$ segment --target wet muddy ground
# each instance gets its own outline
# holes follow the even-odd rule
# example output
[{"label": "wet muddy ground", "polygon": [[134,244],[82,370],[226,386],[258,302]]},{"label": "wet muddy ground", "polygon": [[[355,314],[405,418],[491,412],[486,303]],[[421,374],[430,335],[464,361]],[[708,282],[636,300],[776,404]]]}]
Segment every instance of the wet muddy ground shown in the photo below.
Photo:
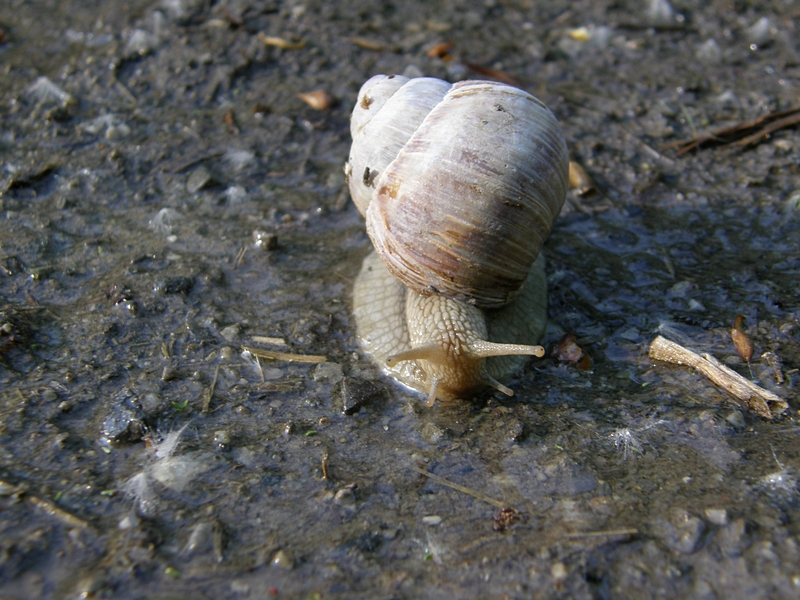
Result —
[{"label": "wet muddy ground", "polygon": [[[157,2],[6,0],[0,7],[0,207],[0,594],[5,598],[55,597],[546,598],[790,598],[800,594],[800,430],[796,425],[800,371],[800,133],[789,126],[750,148],[710,148],[678,157],[667,143],[799,105],[798,7],[789,0],[769,2],[538,2],[531,0],[451,2],[315,2],[168,0]],[[424,407],[424,398],[384,379],[360,352],[350,307],[353,281],[371,247],[358,212],[348,202],[342,166],[349,152],[349,113],[361,83],[375,73],[425,74],[455,80],[486,77],[468,65],[504,74],[546,102],[562,123],[573,160],[583,165],[601,193],[581,197],[574,191],[545,249],[550,287],[548,356],[531,362],[512,385],[513,399],[489,391],[472,401]],[[657,333],[714,356],[789,402],[789,409],[777,420],[763,420],[688,368],[652,363],[646,349]],[[549,353],[564,332],[572,332],[589,359],[577,365],[555,361]],[[735,352],[729,330],[740,313],[756,351],[749,367]],[[242,346],[327,357],[320,363],[255,360]],[[327,90],[334,104],[316,111],[296,95]],[[454,42],[446,58],[427,53],[440,42]],[[342,408],[361,399],[365,405],[348,416]]]}]

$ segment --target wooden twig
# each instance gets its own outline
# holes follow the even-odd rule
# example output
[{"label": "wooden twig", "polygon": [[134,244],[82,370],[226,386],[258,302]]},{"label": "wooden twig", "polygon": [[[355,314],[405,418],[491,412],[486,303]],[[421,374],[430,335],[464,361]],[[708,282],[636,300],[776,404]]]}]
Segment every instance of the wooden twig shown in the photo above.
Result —
[{"label": "wooden twig", "polygon": [[666,145],[665,148],[679,148],[675,156],[680,156],[692,150],[714,145],[719,146],[737,145],[742,146],[754,145],[768,138],[769,134],[775,131],[800,124],[800,108],[794,108],[789,110],[774,112],[753,120],[739,123],[735,125],[716,130],[708,134],[696,135],[689,139],[677,141]]},{"label": "wooden twig", "polygon": [[724,389],[738,399],[744,402],[753,410],[762,417],[768,419],[774,419],[788,408],[788,404],[777,395],[751,382],[729,368],[723,365],[711,355],[707,354],[700,355],[676,343],[666,339],[661,336],[657,336],[650,345],[649,354],[650,358],[674,364],[690,366],[700,372],[716,385]]}]

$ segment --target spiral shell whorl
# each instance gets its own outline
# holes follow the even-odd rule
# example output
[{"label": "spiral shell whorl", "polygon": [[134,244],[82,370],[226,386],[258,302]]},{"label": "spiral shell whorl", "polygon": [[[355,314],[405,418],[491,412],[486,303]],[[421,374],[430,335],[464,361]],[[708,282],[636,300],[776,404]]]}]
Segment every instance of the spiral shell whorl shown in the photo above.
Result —
[{"label": "spiral shell whorl", "polygon": [[433,78],[419,78],[411,79],[401,76],[376,75],[362,85],[351,119],[351,134],[353,141],[347,167],[351,197],[363,216],[373,195],[377,178],[395,158],[425,117],[442,100],[452,84]]},{"label": "spiral shell whorl", "polygon": [[513,298],[524,281],[562,207],[567,187],[568,157],[566,144],[554,115],[538,100],[520,89],[494,82],[470,81],[455,84],[424,118],[377,180],[366,214],[368,234],[390,273],[421,295],[439,294],[486,308],[503,306]]}]

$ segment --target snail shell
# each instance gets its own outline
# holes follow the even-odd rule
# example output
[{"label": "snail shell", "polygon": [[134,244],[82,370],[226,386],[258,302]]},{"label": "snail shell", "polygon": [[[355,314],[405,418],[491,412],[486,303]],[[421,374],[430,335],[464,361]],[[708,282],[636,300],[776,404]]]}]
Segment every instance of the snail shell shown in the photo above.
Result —
[{"label": "snail shell", "polygon": [[354,311],[363,348],[391,375],[411,387],[428,393],[428,399],[462,397],[489,384],[510,396],[514,393],[499,381],[521,365],[524,355],[544,355],[541,346],[525,345],[539,340],[546,324],[546,283],[543,258],[536,258],[564,202],[567,187],[568,159],[566,144],[555,117],[540,101],[523,91],[504,84],[482,81],[465,81],[454,85],[435,79],[379,75],[367,81],[361,89],[351,120],[353,143],[345,170],[354,202],[364,216],[376,253],[367,257],[354,287]]},{"label": "snail shell", "polygon": [[568,152],[556,118],[540,101],[522,90],[497,82],[465,81],[451,85],[436,79],[375,76],[363,85],[351,121],[353,144],[347,167],[352,198],[366,218],[369,237],[390,272],[410,288],[423,295],[439,294],[481,307],[499,307],[510,301],[522,285],[563,205],[568,183]]}]

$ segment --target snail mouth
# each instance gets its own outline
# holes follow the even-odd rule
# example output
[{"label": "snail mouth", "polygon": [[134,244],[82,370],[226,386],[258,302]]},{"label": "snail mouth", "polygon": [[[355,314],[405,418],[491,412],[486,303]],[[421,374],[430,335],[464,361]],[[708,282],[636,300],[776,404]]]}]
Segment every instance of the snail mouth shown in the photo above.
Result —
[{"label": "snail mouth", "polygon": [[515,392],[488,374],[482,364],[482,359],[493,356],[520,355],[530,355],[540,357],[544,355],[544,348],[540,346],[495,343],[484,340],[474,340],[468,345],[463,346],[464,354],[460,357],[455,356],[453,350],[436,343],[415,347],[390,356],[386,360],[386,365],[391,368],[395,367],[399,362],[412,360],[428,362],[431,367],[430,384],[427,405],[432,406],[437,398],[448,399],[464,398],[486,387],[492,387],[508,396],[513,396]]}]

